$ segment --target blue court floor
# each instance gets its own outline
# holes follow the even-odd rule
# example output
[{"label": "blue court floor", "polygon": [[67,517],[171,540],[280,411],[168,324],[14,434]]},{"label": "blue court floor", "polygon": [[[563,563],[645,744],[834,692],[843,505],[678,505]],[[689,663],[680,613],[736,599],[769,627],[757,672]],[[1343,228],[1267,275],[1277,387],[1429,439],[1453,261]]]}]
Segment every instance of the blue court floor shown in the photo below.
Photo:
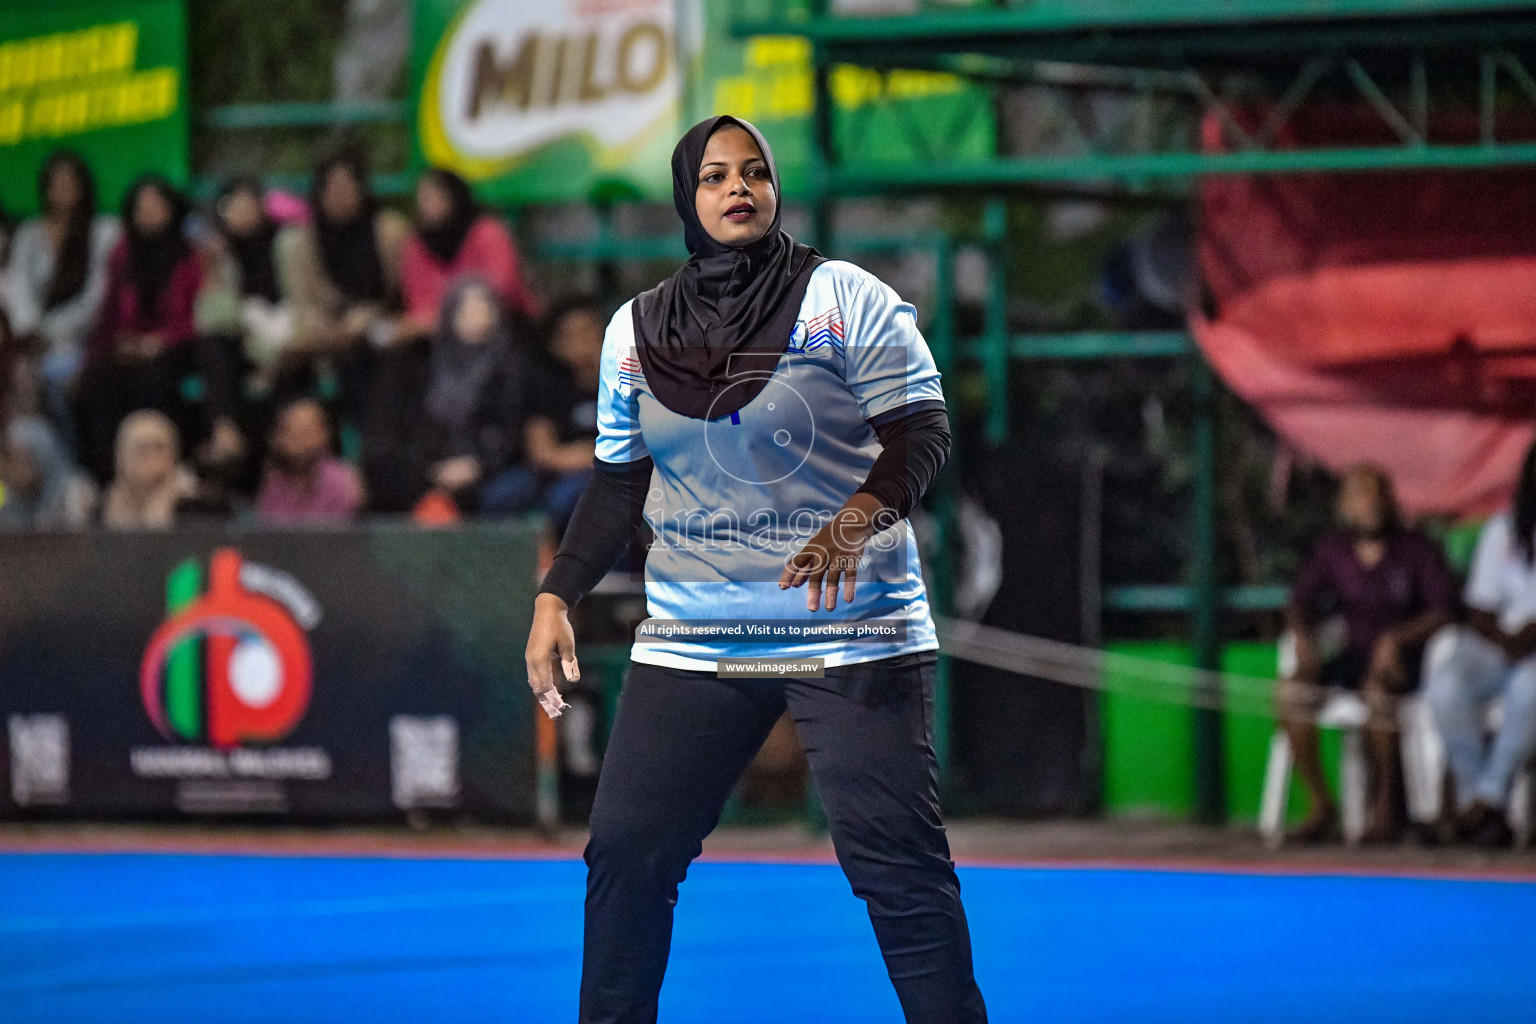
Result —
[{"label": "blue court floor", "polygon": [[[89,854],[0,854],[0,1022],[147,1023],[575,1022],[584,867],[577,861]],[[984,867],[961,870],[979,977],[994,1022],[1326,1024],[1536,1021],[1536,884],[1492,881],[1204,873],[1188,871]],[[869,1024],[902,1020],[867,920],[835,865],[708,863],[695,865],[683,890],[661,1014],[662,1024]]]}]

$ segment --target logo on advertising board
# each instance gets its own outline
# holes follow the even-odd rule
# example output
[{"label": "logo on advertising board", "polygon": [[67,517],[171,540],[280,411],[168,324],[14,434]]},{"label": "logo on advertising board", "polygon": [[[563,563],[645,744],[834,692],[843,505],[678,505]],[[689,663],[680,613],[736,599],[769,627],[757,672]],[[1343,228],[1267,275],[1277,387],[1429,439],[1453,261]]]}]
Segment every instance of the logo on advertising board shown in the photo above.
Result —
[{"label": "logo on advertising board", "polygon": [[[277,746],[300,722],[311,702],[313,666],[307,632],[320,622],[320,608],[308,591],[286,572],[246,561],[234,548],[220,548],[210,557],[205,588],[200,563],[191,559],[174,568],[167,581],[167,618],[151,636],[140,665],[139,686],[145,712],[159,733],[174,745],[133,748],[129,757],[138,776],[181,779],[318,780],[330,777],[331,759],[323,748]],[[270,788],[258,791],[225,790],[218,809],[257,809],[280,801]]]},{"label": "logo on advertising board", "polygon": [[631,172],[638,150],[661,136],[669,150],[679,107],[682,77],[678,68],[673,0],[476,0],[459,11],[442,36],[426,70],[420,102],[420,131],[423,156],[433,164],[451,168],[476,181],[507,174],[544,147],[563,142],[581,146],[590,170],[610,173]]}]

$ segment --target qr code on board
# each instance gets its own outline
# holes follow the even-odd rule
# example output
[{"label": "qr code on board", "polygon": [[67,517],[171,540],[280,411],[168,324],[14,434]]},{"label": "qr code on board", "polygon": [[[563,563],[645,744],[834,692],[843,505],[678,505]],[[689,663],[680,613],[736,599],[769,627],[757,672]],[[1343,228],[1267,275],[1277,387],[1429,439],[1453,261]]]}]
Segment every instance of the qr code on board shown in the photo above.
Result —
[{"label": "qr code on board", "polygon": [[390,722],[392,801],[400,809],[453,806],[459,794],[459,734],[456,720],[448,716],[393,716]]},{"label": "qr code on board", "polygon": [[14,801],[19,806],[63,803],[68,801],[70,760],[68,722],[60,715],[39,714],[35,715],[11,715],[8,720],[9,745],[11,756],[11,790]]}]

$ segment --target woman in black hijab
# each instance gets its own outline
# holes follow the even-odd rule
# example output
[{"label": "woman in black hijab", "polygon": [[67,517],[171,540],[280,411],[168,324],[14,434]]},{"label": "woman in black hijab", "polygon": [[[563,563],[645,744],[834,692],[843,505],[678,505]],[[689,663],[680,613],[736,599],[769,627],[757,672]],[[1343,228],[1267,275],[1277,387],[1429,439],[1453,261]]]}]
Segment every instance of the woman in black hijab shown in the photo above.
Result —
[{"label": "woman in black hijab", "polygon": [[321,162],[314,174],[310,201],[323,273],[347,304],[384,304],[389,298],[390,285],[375,223],[380,205],[371,188],[367,168],[358,156],[340,153]]},{"label": "woman in black hijab", "polygon": [[290,289],[295,312],[294,336],[291,347],[294,364],[352,355],[362,342],[389,333],[399,308],[401,251],[411,228],[405,216],[381,204],[372,189],[365,162],[356,154],[345,152],[324,158],[315,168],[310,195],[311,223],[296,235],[296,243],[286,251],[280,276]]},{"label": "woman in black hijab", "polygon": [[939,378],[910,306],[868,273],[794,242],[780,227],[779,182],[766,140],[742,119],[717,116],[690,129],[672,154],[674,198],[691,258],[676,274],[617,311],[603,346],[595,469],[537,599],[526,655],[531,687],[551,717],[564,709],[554,678],[580,679],[568,611],[604,575],[629,543],[638,504],[655,536],[644,565],[649,619],[639,634],[609,740],[591,817],[580,1020],[587,1023],[655,1021],[678,887],[745,767],[786,710],[794,717],[841,865],[868,913],[909,1024],[978,1024],[987,1016],[972,970],[969,933],[938,807],[932,712],[937,643],[906,516],[943,464],[950,445]]},{"label": "woman in black hijab", "polygon": [[[81,378],[78,405],[82,454],[87,467],[103,482],[110,480],[115,467],[116,432],[121,421],[136,409],[151,408],[171,416],[184,438],[211,442],[204,450],[209,462],[239,459],[244,442],[232,418],[232,369],[220,346],[198,332],[195,307],[205,279],[202,261],[187,238],[186,225],[191,206],[184,195],[163,177],[148,174],[129,187],[122,209],[123,237],[109,261],[107,293],[97,323],[88,362]],[[187,402],[181,391],[182,380],[196,374],[205,388],[200,402]]]},{"label": "woman in black hijab", "polygon": [[159,176],[146,176],[130,188],[124,202],[122,217],[127,248],[126,270],[137,304],[141,325],[172,317],[165,309],[172,277],[193,254],[185,233],[185,224],[191,208],[185,196]]},{"label": "woman in black hijab", "polygon": [[229,180],[222,189],[216,204],[217,224],[239,273],[239,295],[242,300],[258,299],[274,306],[283,300],[275,251],[279,227],[265,209],[265,189],[260,179],[253,175],[240,175]]},{"label": "woman in black hijab", "polygon": [[119,238],[119,225],[114,217],[99,214],[94,178],[84,160],[73,151],[59,150],[45,160],[37,182],[39,215],[25,221],[11,238],[1,301],[7,308],[23,358],[17,365],[18,398],[28,407],[40,398],[69,450],[74,451],[78,441],[70,408],[89,339],[106,289],[108,259]]},{"label": "woman in black hijab", "polygon": [[[424,173],[418,186],[418,205],[420,217],[417,234],[426,249],[441,263],[450,264],[457,258],[474,224],[482,212],[468,183],[460,176],[444,169],[432,168]],[[432,215],[428,215],[427,208],[431,209]]]}]

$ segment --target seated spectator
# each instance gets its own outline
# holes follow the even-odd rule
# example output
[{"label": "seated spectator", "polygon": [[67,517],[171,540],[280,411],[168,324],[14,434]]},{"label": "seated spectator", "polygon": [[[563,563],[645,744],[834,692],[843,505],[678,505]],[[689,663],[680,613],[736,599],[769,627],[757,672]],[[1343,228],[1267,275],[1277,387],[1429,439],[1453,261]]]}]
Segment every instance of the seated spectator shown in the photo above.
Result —
[{"label": "seated spectator", "polygon": [[311,197],[311,224],[297,233],[284,248],[280,268],[279,290],[291,298],[296,314],[291,350],[296,365],[309,358],[343,355],[366,339],[387,340],[399,299],[401,249],[410,230],[409,222],[400,214],[381,205],[373,193],[365,165],[354,155],[337,155],[322,162],[315,171]]},{"label": "seated spectator", "polygon": [[230,326],[241,338],[243,355],[256,370],[256,378],[264,390],[269,388],[279,360],[287,353],[294,336],[295,314],[283,291],[279,263],[279,248],[294,245],[292,233],[285,233],[266,211],[264,190],[258,178],[241,175],[226,184],[215,206],[218,241],[222,250],[219,276],[228,293],[223,299],[231,308],[222,313],[231,320]]},{"label": "seated spectator", "polygon": [[418,464],[425,464],[426,483],[450,497],[462,512],[479,509],[481,488],[515,465],[521,446],[523,396],[527,388],[529,364],[522,348],[515,342],[498,297],[483,279],[465,278],[456,283],[444,303],[440,323],[432,344],[430,375],[425,401],[426,430]]},{"label": "seated spectator", "polygon": [[331,429],[324,409],[315,399],[303,398],[292,401],[279,411],[271,441],[267,467],[256,504],[259,520],[272,525],[310,525],[347,523],[354,520],[363,504],[363,488],[355,470],[332,453]]},{"label": "seated spectator", "polygon": [[[184,233],[189,209],[186,199],[163,178],[148,176],[130,188],[123,207],[124,237],[110,256],[106,294],[80,383],[79,414],[81,446],[87,468],[102,482],[112,477],[118,427],[131,411],[150,407],[180,420],[181,434],[210,438],[210,461],[241,452],[244,442],[229,413],[231,406],[230,369],[218,347],[201,342],[194,327],[195,306],[204,282],[204,267]],[[181,391],[187,377],[196,374],[204,391],[195,415]]]},{"label": "seated spectator", "polygon": [[341,155],[324,161],[316,171],[312,188],[312,224],[301,232],[282,260],[285,289],[295,304],[295,337],[275,379],[274,396],[278,404],[290,397],[315,393],[317,382],[328,376],[339,391],[339,406],[346,419],[363,427],[363,463],[373,501],[384,511],[403,511],[413,498],[412,488],[397,486],[412,475],[400,471],[401,453],[409,450],[419,428],[421,385],[426,375],[425,352],[408,345],[403,352],[393,351],[400,300],[400,255],[411,225],[402,215],[381,205],[373,194],[364,164],[355,155]]},{"label": "seated spectator", "polygon": [[[1419,532],[1401,525],[1389,477],[1378,467],[1360,464],[1344,474],[1336,509],[1342,530],[1323,539],[1303,568],[1292,591],[1286,618],[1295,642],[1296,668],[1279,688],[1279,718],[1292,743],[1297,767],[1311,800],[1311,814],[1294,834],[1297,841],[1314,842],[1330,837],[1338,825],[1338,813],[1320,764],[1316,718],[1329,688],[1361,691],[1372,711],[1367,729],[1372,767],[1373,820],[1364,840],[1383,843],[1397,836],[1395,788],[1399,778],[1396,697],[1417,689],[1424,646],[1429,637],[1452,619],[1456,609],[1455,580],[1438,545]],[[1343,648],[1330,657],[1320,634],[1326,612],[1343,617]]]},{"label": "seated spectator", "polygon": [[89,525],[97,499],[96,488],[74,465],[51,426],[40,417],[19,417],[10,423],[0,455],[0,481],[4,486],[3,502],[0,506],[0,530],[79,530]]},{"label": "seated spectator", "polygon": [[108,260],[121,235],[117,218],[98,214],[95,183],[89,168],[77,154],[61,150],[48,158],[40,172],[38,184],[40,215],[23,222],[12,240],[4,297],[14,333],[28,354],[24,377],[38,382],[42,395],[26,404],[42,405],[70,448],[74,448],[74,420],[69,398],[83,364],[88,340],[106,292]]},{"label": "seated spectator", "polygon": [[561,537],[592,472],[597,432],[597,402],[600,364],[606,320],[595,300],[574,297],[558,305],[550,314],[547,330],[548,357],[535,374],[529,392],[524,440],[524,466],[493,481],[482,496],[482,509],[494,512],[524,511],[542,505],[549,515],[556,537]]},{"label": "seated spectator", "polygon": [[[1444,742],[1457,796],[1461,837],[1480,846],[1506,846],[1513,837],[1505,818],[1512,781],[1536,749],[1536,563],[1536,449],[1534,445],[1525,457],[1511,510],[1490,517],[1480,533],[1464,594],[1466,624],[1446,628],[1432,643],[1426,669],[1427,700]],[[1490,746],[1486,741],[1486,714],[1490,701],[1503,699],[1502,722]]]},{"label": "seated spectator", "polygon": [[427,335],[435,329],[451,284],[459,277],[471,275],[484,279],[514,316],[536,319],[536,303],[523,274],[512,235],[498,218],[480,208],[469,186],[459,175],[435,168],[422,175],[417,188],[417,225],[404,247],[402,269],[405,313],[396,331],[401,338]]},{"label": "seated spectator", "polygon": [[179,439],[175,426],[167,416],[155,410],[140,410],[128,415],[119,429],[116,448],[116,476],[107,492],[102,518],[103,526],[118,530],[165,530],[174,525],[181,505],[197,496],[198,482],[193,474],[179,463]]}]

